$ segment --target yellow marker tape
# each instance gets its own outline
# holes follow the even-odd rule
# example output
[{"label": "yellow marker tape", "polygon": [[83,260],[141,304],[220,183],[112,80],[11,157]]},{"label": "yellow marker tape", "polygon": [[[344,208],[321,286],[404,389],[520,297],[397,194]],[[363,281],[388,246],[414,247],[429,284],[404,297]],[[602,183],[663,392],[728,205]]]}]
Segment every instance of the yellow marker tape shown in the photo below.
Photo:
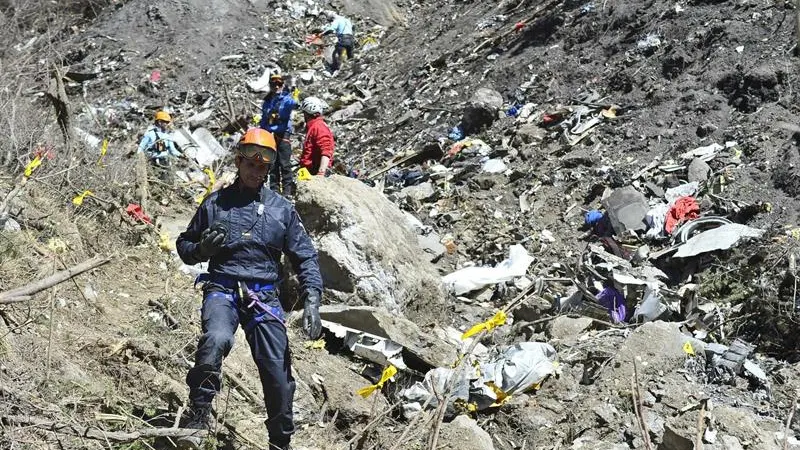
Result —
[{"label": "yellow marker tape", "polygon": [[688,341],[684,343],[683,347],[683,351],[687,354],[691,356],[695,356],[696,355],[694,350],[690,342]]},{"label": "yellow marker tape", "polygon": [[104,139],[101,146],[100,152],[100,156],[97,162],[98,167],[99,166],[106,155],[108,150],[109,141],[108,139]]},{"label": "yellow marker tape", "polygon": [[307,168],[303,167],[298,170],[297,175],[298,181],[307,181],[312,179],[313,178]]},{"label": "yellow marker tape", "polygon": [[477,324],[468,330],[462,335],[461,339],[464,340],[479,333],[484,330],[489,331],[501,325],[505,324],[507,317],[504,311],[500,310],[490,319],[482,323]]},{"label": "yellow marker tape", "polygon": [[261,114],[254,114],[251,120],[252,124],[257,125],[260,123],[261,119]]},{"label": "yellow marker tape", "polygon": [[58,238],[50,238],[47,245],[48,249],[49,249],[55,253],[62,253],[67,251],[67,244],[62,240]]},{"label": "yellow marker tape", "polygon": [[32,161],[27,164],[24,170],[24,177],[29,178],[32,174],[42,163],[42,159],[40,155],[37,155]]},{"label": "yellow marker tape", "polygon": [[168,232],[162,232],[159,236],[159,248],[167,252],[171,251],[175,249],[175,245]]},{"label": "yellow marker tape", "polygon": [[389,365],[383,372],[380,379],[376,384],[365,387],[358,390],[357,394],[364,398],[368,397],[376,390],[381,389],[386,382],[395,375],[397,374],[397,369],[393,365]]},{"label": "yellow marker tape", "polygon": [[322,338],[315,341],[308,341],[304,344],[305,348],[310,349],[324,349],[326,344],[324,338]]},{"label": "yellow marker tape", "polygon": [[81,206],[83,204],[84,200],[87,196],[93,196],[93,193],[89,190],[85,190],[80,194],[73,198],[72,201],[73,205],[77,206]]},{"label": "yellow marker tape", "polygon": [[292,97],[295,101],[295,102],[299,102],[300,94],[301,92],[299,88],[296,88],[293,90]]},{"label": "yellow marker tape", "polygon": [[202,203],[207,196],[213,191],[214,186],[216,183],[216,178],[214,172],[210,168],[206,168],[202,171],[209,177],[209,182],[206,187],[206,189],[201,195],[196,198],[198,204]]}]

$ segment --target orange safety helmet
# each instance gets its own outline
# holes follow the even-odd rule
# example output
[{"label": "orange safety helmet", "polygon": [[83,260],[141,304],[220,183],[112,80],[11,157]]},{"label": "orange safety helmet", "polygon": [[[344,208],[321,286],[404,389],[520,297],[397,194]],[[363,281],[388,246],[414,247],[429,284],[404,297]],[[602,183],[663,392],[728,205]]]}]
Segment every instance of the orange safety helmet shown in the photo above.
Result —
[{"label": "orange safety helmet", "polygon": [[247,159],[258,158],[267,163],[271,163],[275,160],[277,147],[275,139],[272,133],[260,128],[250,128],[242,137],[239,142],[236,149],[237,154]]},{"label": "orange safety helmet", "polygon": [[156,112],[155,117],[154,116],[155,121],[161,121],[168,122],[168,123],[172,121],[171,117],[166,111],[160,110]]}]

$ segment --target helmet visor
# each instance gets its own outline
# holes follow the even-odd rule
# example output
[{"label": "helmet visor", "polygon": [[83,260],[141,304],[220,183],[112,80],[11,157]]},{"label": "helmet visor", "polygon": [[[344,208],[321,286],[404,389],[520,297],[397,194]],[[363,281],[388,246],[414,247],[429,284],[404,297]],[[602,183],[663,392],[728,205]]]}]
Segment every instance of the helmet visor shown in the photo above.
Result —
[{"label": "helmet visor", "polygon": [[273,161],[275,154],[275,150],[255,144],[240,144],[236,152],[243,157],[249,159],[260,159],[266,163],[270,163]]}]

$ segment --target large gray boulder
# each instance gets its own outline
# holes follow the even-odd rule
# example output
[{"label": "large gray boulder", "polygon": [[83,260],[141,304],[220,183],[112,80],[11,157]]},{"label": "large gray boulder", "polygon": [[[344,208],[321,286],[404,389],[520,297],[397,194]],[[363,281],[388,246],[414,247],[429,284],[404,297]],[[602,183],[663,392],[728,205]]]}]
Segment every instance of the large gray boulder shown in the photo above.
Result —
[{"label": "large gray boulder", "polygon": [[480,88],[472,96],[466,106],[463,113],[461,124],[462,129],[467,136],[478,132],[482,129],[491,125],[498,117],[498,113],[503,105],[503,98],[500,93],[492,89],[484,88]]},{"label": "large gray boulder", "polygon": [[460,415],[451,422],[442,425],[438,448],[449,450],[495,450],[491,436],[478,425],[476,421],[464,415]]},{"label": "large gray boulder", "polygon": [[319,252],[320,264],[326,291],[342,302],[352,305],[382,306],[393,312],[401,312],[411,319],[418,317],[435,317],[444,301],[440,275],[419,246],[416,234],[400,210],[378,191],[352,178],[332,176],[299,183],[296,199],[296,206],[305,226],[313,238]]}]

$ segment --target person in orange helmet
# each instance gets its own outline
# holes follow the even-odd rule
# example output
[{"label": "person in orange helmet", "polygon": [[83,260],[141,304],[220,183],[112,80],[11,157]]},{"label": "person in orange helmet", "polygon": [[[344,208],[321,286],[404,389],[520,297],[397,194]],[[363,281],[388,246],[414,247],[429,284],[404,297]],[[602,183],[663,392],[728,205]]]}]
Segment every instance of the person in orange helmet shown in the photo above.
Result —
[{"label": "person in orange helmet", "polygon": [[[203,283],[202,330],[195,356],[195,364],[186,376],[191,406],[184,427],[210,431],[212,400],[221,389],[221,368],[223,359],[231,351],[237,326],[242,326],[261,380],[268,417],[266,421],[270,449],[288,449],[294,429],[292,410],[295,382],[292,376],[285,312],[278,297],[282,270],[280,263],[282,254],[286,255],[300,281],[304,302],[303,327],[309,339],[318,339],[321,333],[319,306],[323,286],[317,252],[292,203],[284,197],[265,186],[265,180],[272,164],[276,161],[276,142],[273,134],[260,128],[252,128],[245,133],[235,150],[238,178],[232,185],[210,194],[200,206],[187,228],[177,239],[176,248],[183,261],[190,266],[208,260],[208,272],[198,277],[197,282]],[[181,448],[200,448],[203,442],[199,435],[178,439]]]},{"label": "person in orange helmet", "polygon": [[171,116],[166,111],[160,110],[156,112],[154,119],[154,124],[146,131],[139,144],[138,151],[144,152],[150,161],[157,165],[164,166],[169,164],[171,158],[179,157],[183,155],[176,149],[172,135],[168,128],[172,121]]}]

